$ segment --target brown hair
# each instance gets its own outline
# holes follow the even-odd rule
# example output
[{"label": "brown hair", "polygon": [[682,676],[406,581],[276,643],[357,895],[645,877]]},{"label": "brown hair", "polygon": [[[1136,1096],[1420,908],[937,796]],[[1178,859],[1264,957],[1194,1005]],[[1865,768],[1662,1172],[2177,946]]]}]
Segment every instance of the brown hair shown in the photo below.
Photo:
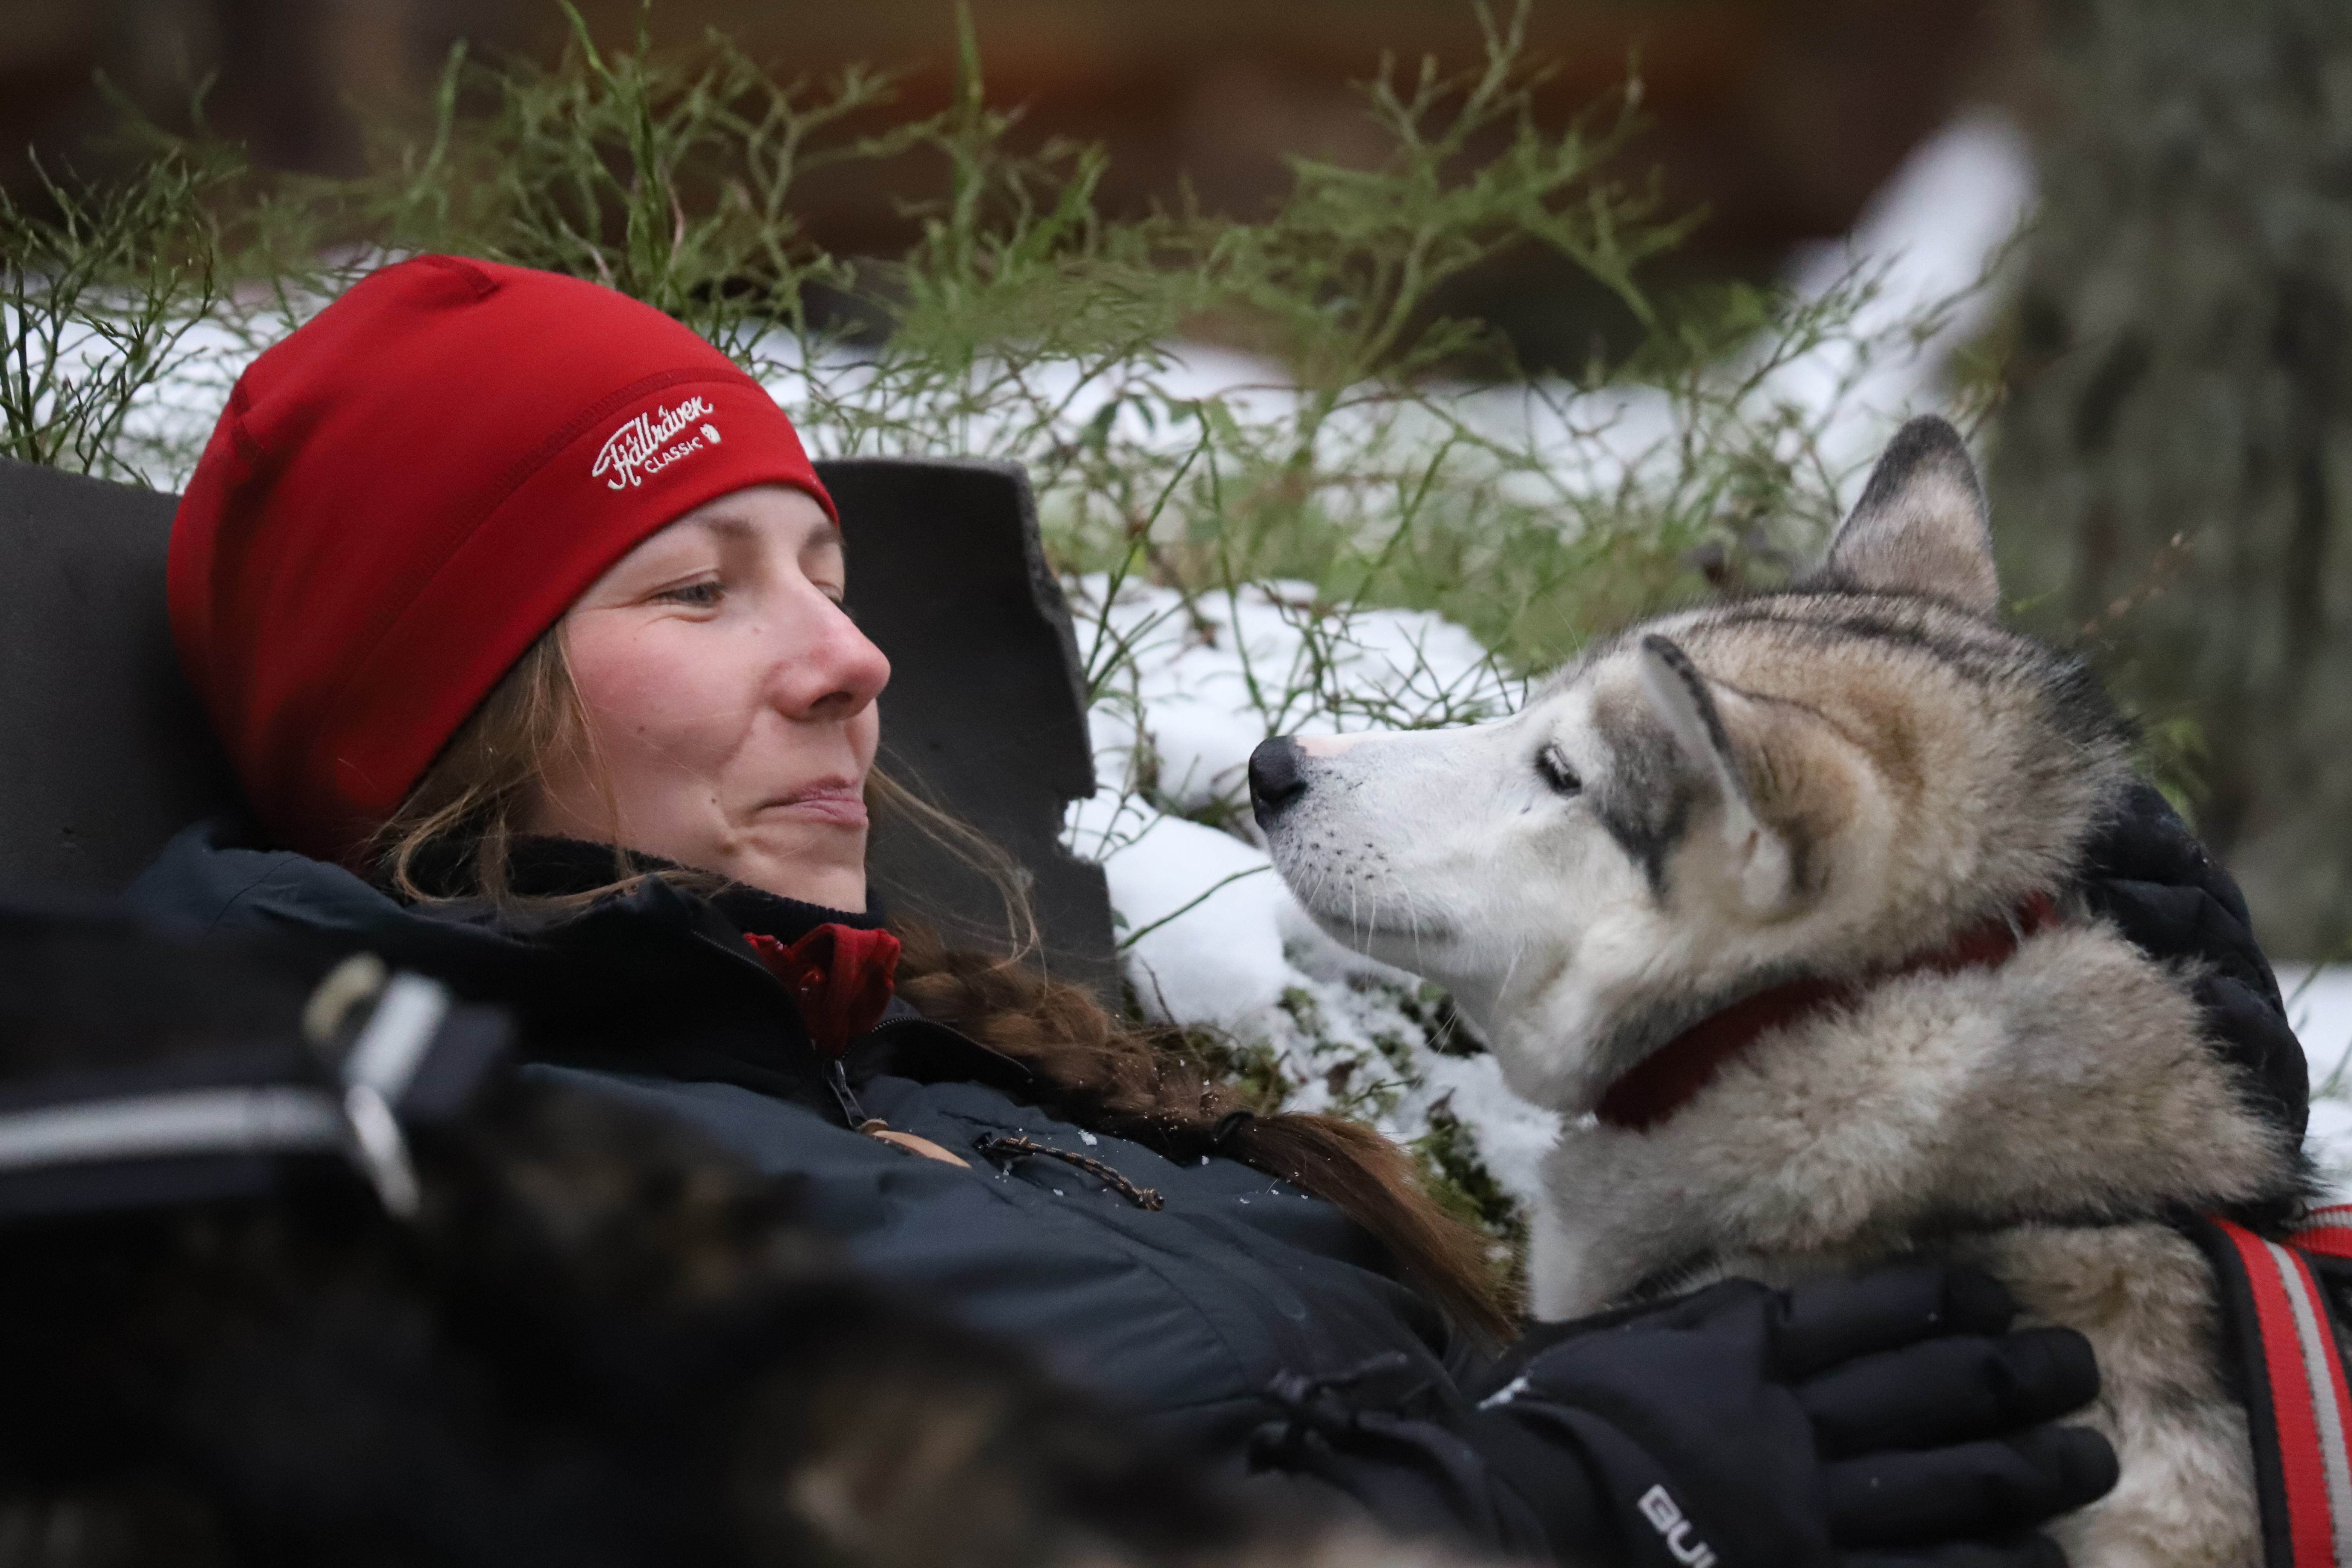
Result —
[{"label": "brown hair", "polygon": [[[1369,1126],[1324,1114],[1260,1112],[1206,1067],[1179,1031],[1114,1017],[1084,987],[1046,978],[1023,961],[1035,946],[1035,928],[1011,858],[978,833],[876,772],[867,794],[878,815],[908,824],[991,877],[1003,894],[1013,932],[1008,954],[950,947],[924,924],[891,922],[903,945],[897,992],[922,1014],[1026,1065],[1036,1075],[1044,1108],[1093,1130],[1136,1140],[1180,1160],[1224,1153],[1330,1202],[1384,1247],[1402,1278],[1460,1327],[1489,1342],[1508,1338],[1512,1323],[1486,1237],[1443,1210],[1423,1186],[1411,1155]],[[373,839],[368,852],[374,876],[405,899],[428,902],[438,895],[417,879],[422,865],[478,897],[515,905],[509,859],[546,761],[569,748],[593,749],[593,738],[555,627],[522,656],[457,734]],[[724,885],[713,872],[656,872],[704,890]],[[616,847],[614,887],[646,874]]]}]

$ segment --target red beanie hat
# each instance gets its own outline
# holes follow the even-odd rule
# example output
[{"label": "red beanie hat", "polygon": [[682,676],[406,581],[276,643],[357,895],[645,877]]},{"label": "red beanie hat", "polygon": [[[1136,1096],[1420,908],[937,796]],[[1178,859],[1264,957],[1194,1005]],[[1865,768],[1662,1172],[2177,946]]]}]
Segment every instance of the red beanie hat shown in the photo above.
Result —
[{"label": "red beanie hat", "polygon": [[656,310],[586,280],[484,262],[427,255],[378,270],[253,363],[238,381],[178,509],[170,542],[167,599],[178,651],[265,828],[283,844],[328,859],[348,857],[389,816],[446,742],[515,660],[604,572],[638,542],[691,509],[743,487],[775,482],[800,488],[834,512],[791,424],[765,390],[697,334]]}]

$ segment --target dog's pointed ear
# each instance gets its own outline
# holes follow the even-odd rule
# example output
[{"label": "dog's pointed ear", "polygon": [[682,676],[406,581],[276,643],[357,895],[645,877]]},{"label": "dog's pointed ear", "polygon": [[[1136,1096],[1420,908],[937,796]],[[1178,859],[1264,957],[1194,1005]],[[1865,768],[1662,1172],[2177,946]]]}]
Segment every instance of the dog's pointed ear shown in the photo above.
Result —
[{"label": "dog's pointed ear", "polygon": [[1912,419],[1898,431],[1874,468],[1859,503],[1839,529],[1824,563],[1825,573],[1872,591],[1933,595],[1988,619],[1997,616],[2000,602],[1986,502],[1976,468],[1958,431],[1947,421],[1932,416]]},{"label": "dog's pointed ear", "polygon": [[1644,636],[1640,647],[1641,671],[1647,698],[1688,760],[1713,786],[1719,800],[1727,878],[1744,906],[1756,914],[1769,916],[1785,910],[1794,894],[1794,863],[1789,844],[1759,816],[1738,752],[1711,685],[1677,645],[1660,635]]}]

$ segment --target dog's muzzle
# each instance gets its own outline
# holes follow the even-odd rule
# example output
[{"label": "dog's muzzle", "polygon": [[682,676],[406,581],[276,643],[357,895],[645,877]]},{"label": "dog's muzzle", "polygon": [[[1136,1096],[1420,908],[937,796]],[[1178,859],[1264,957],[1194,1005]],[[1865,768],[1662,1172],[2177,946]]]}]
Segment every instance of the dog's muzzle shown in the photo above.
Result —
[{"label": "dog's muzzle", "polygon": [[1275,819],[1307,791],[1307,783],[1300,765],[1305,754],[1297,739],[1284,735],[1262,742],[1253,751],[1246,772],[1255,818],[1262,829],[1270,829]]}]

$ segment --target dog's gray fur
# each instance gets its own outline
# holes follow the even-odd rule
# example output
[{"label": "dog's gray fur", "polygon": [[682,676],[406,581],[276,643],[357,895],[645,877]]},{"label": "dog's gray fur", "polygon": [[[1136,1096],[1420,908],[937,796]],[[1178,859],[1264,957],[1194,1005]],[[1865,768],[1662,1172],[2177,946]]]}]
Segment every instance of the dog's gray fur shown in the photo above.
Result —
[{"label": "dog's gray fur", "polygon": [[2304,1172],[2292,1139],[2255,1113],[2202,1030],[2186,974],[2154,962],[2078,905],[1998,967],[1911,972],[1765,1034],[1672,1117],[1644,1131],[1602,1125],[1587,1115],[1616,1079],[1691,1024],[1788,977],[1874,975],[2071,882],[2089,836],[2131,779],[2127,734],[2081,664],[2002,627],[1982,491],[1958,433],[1928,418],[1895,437],[1816,576],[1794,589],[1661,617],[1595,647],[1509,720],[1467,731],[1304,742],[1306,793],[1268,826],[1276,863],[1315,917],[1342,941],[1445,984],[1488,1037],[1514,1089],[1567,1117],[1533,1231],[1532,1290],[1539,1315],[1562,1318],[1723,1272],[1784,1279],[1924,1248],[1979,1258],[2008,1282],[2034,1318],[2076,1326],[2095,1342],[2105,1386],[2092,1420],[2117,1444],[2123,1478],[2112,1496],[2059,1528],[2075,1568],[2261,1563],[2246,1422],[2221,1380],[2214,1285],[2202,1257],[2163,1221],[2170,1209],[2299,1202]]}]

